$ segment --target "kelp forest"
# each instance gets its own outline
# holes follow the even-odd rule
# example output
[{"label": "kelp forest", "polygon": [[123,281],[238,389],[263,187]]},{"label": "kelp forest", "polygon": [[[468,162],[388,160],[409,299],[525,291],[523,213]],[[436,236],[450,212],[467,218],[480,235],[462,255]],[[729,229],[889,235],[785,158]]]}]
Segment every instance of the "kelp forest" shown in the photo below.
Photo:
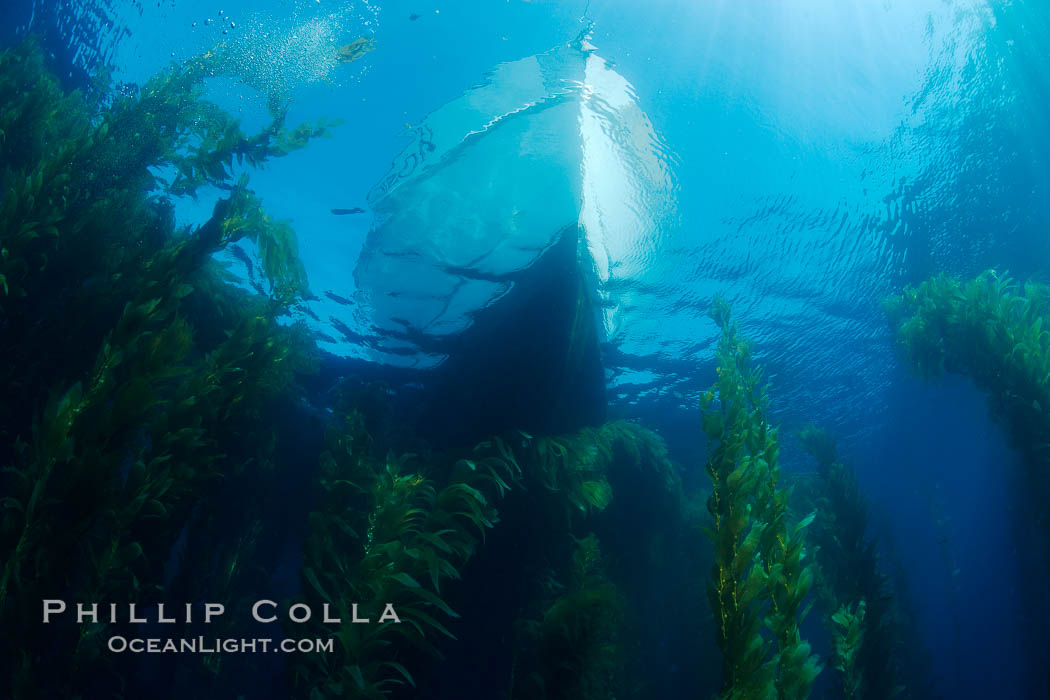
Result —
[{"label": "kelp forest", "polygon": [[[427,396],[426,383],[326,355],[304,319],[312,294],[293,224],[266,213],[252,177],[272,162],[353,125],[353,117],[292,124],[286,102],[272,94],[269,124],[254,134],[206,95],[204,80],[224,70],[221,52],[175,63],[138,88],[119,90],[101,73],[90,89],[70,90],[52,73],[40,44],[30,38],[0,53],[0,467],[0,696],[15,698],[455,698],[600,700],[685,697],[754,700],[939,698],[910,594],[872,523],[874,507],[840,438],[821,424],[788,430],[777,425],[781,398],[737,323],[747,319],[718,296],[705,319],[719,333],[713,366],[696,366],[694,379],[708,388],[691,401],[692,445],[671,447],[654,427],[600,397],[587,411],[555,411],[543,402],[509,412],[497,406],[518,384],[481,396],[446,373],[442,397]],[[990,418],[1005,431],[1023,466],[1002,475],[1017,491],[1014,521],[1031,572],[1050,565],[1050,528],[1041,499],[1050,483],[1050,287],[989,272],[971,280],[936,276],[884,302],[900,360],[930,386],[946,374],[962,375],[987,397]],[[568,278],[566,309],[556,333],[543,339],[555,378],[601,368],[589,299],[576,278]],[[113,639],[148,638],[213,640],[273,638],[322,649],[312,653],[117,653]],[[176,199],[213,196],[211,217],[199,225],[177,226]],[[1046,610],[1036,576],[1024,578],[1026,607]],[[1047,648],[1034,612],[1029,632],[1034,655]],[[63,601],[68,609],[42,624],[45,601]],[[445,432],[426,418],[437,413],[458,426]]]}]

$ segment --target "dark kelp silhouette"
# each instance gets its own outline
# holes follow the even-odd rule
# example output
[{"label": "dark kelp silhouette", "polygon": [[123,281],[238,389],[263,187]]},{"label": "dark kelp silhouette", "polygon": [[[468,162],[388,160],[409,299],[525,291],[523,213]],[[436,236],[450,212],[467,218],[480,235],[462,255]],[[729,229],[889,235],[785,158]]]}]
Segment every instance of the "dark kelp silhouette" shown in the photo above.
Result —
[{"label": "dark kelp silhouette", "polygon": [[817,471],[811,478],[799,480],[793,499],[799,512],[816,512],[817,516],[808,531],[808,540],[815,551],[816,591],[825,626],[831,636],[834,654],[831,662],[841,681],[841,698],[935,698],[930,677],[921,662],[925,654],[916,635],[906,627],[907,622],[897,603],[889,578],[880,570],[878,544],[869,532],[869,508],[858,484],[854,468],[840,459],[834,437],[828,430],[807,425],[799,435],[803,447],[817,462]]}]

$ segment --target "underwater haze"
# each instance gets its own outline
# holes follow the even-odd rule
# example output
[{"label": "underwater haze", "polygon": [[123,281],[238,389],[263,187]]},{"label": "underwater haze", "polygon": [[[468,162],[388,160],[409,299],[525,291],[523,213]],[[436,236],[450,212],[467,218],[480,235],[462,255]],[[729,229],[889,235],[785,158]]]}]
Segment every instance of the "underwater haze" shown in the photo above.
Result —
[{"label": "underwater haze", "polygon": [[[389,0],[12,0],[0,8],[0,623],[0,698],[82,698],[761,699],[1050,698],[1050,91],[1050,5],[1034,0]],[[156,653],[134,652],[132,641],[158,640]],[[77,602],[104,614],[78,618]]]}]

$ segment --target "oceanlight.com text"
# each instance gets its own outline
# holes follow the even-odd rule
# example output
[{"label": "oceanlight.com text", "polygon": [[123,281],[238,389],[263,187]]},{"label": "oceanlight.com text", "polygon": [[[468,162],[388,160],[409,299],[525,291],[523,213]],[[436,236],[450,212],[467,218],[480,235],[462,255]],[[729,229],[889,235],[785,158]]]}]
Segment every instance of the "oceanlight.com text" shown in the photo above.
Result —
[{"label": "oceanlight.com text", "polygon": [[203,636],[179,639],[165,638],[144,638],[115,635],[109,638],[107,645],[108,650],[115,653],[255,653],[259,652],[288,653],[331,653],[334,648],[334,639],[284,639],[276,640],[272,638],[208,638]]}]

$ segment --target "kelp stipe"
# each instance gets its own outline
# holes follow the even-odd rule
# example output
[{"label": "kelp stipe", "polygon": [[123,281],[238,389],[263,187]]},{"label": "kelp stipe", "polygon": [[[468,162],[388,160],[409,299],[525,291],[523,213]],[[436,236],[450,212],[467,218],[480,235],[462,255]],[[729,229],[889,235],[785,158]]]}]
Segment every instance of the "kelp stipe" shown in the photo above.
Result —
[{"label": "kelp stipe", "polygon": [[787,492],[779,483],[777,431],[766,422],[767,398],[760,371],[752,367],[749,345],[739,337],[727,303],[716,297],[711,315],[722,331],[717,354],[717,382],[702,398],[703,428],[710,449],[706,469],[713,487],[707,506],[714,522],[708,532],[715,546],[715,561],[709,593],[723,656],[722,698],[806,698],[822,666],[807,642],[800,637],[799,624],[808,611],[801,609],[813,582],[813,573],[805,558],[803,531],[813,518],[812,514],[793,526],[787,522]]}]

